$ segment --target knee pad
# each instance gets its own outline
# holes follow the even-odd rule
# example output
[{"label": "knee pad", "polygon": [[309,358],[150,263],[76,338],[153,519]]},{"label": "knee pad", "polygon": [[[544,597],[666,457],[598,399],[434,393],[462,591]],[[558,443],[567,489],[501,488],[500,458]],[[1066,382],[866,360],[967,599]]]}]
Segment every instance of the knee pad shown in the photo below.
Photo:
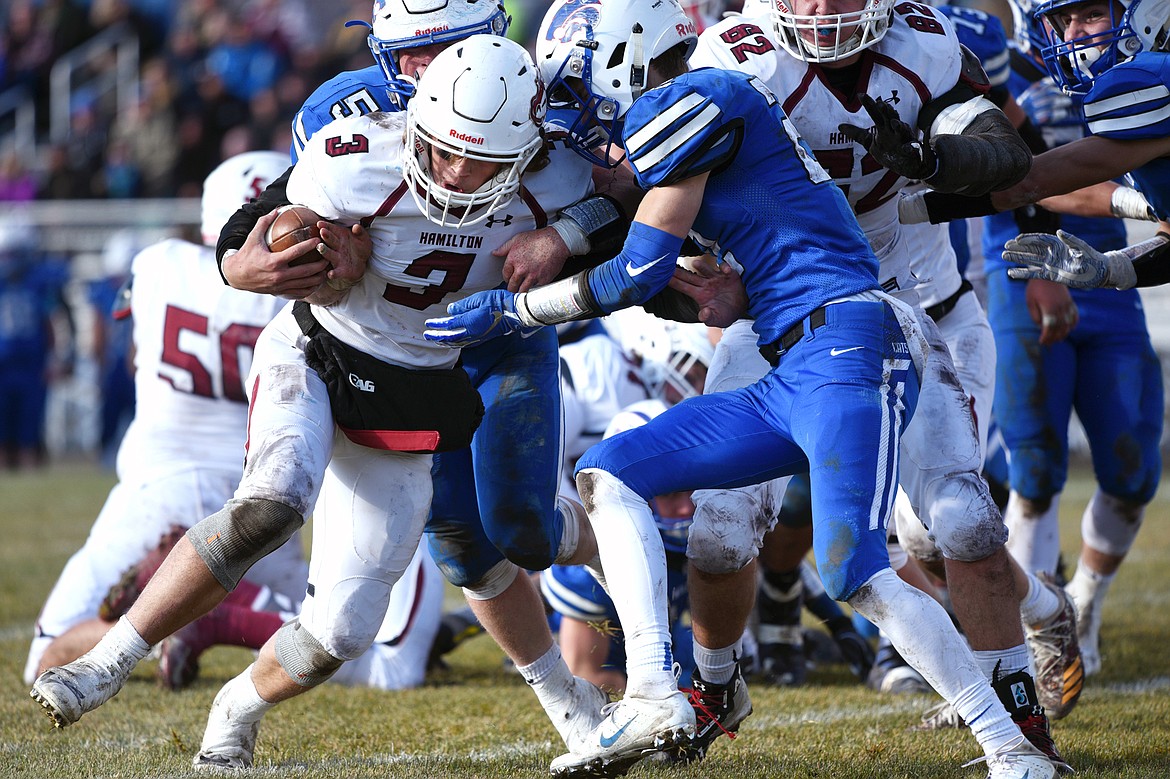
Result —
[{"label": "knee pad", "polygon": [[304,523],[303,517],[291,507],[264,498],[230,499],[221,510],[197,523],[187,531],[186,536],[218,582],[229,591],[233,590],[253,564],[285,543]]},{"label": "knee pad", "polygon": [[[899,490],[895,503],[893,514],[897,543],[890,545],[891,557],[891,566],[896,572],[906,563],[907,555],[917,560],[928,563],[940,562],[943,556],[934,539],[914,512],[903,492]],[[900,558],[895,562],[894,547],[899,549]]]},{"label": "knee pad", "polygon": [[501,594],[511,585],[520,571],[519,567],[507,560],[502,560],[491,568],[485,575],[472,585],[462,588],[467,598],[475,600],[489,600]]},{"label": "knee pad", "polygon": [[1144,516],[1144,504],[1137,504],[1114,497],[1097,490],[1085,510],[1082,520],[1082,537],[1086,545],[1093,549],[1113,556],[1122,557],[1126,555],[1131,547],[1142,524]]},{"label": "knee pad", "polygon": [[574,500],[559,495],[555,501],[563,521],[563,527],[555,563],[563,565],[568,564],[574,558],[579,545],[582,527],[589,527],[589,521],[583,507]]},{"label": "knee pad", "polygon": [[985,482],[975,472],[965,472],[934,480],[927,489],[930,517],[930,537],[946,559],[967,562],[982,560],[994,553],[1007,542],[1008,532],[1002,516]]},{"label": "knee pad", "polygon": [[333,656],[300,623],[299,618],[295,618],[282,626],[276,633],[274,647],[276,659],[292,680],[302,687],[312,688],[328,680],[343,664],[344,660]]},{"label": "knee pad", "polygon": [[764,535],[776,522],[779,504],[769,487],[769,483],[731,490],[698,490],[692,495],[695,505],[693,521],[689,533],[687,557],[701,571],[716,575],[732,573],[741,569],[757,556]]}]

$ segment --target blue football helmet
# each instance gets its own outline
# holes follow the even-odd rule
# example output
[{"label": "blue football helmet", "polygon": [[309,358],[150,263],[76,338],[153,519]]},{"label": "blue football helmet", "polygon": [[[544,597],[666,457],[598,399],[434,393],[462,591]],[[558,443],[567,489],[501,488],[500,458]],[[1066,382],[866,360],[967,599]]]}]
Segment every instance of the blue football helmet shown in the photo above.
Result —
[{"label": "blue football helmet", "polygon": [[356,20],[347,22],[345,26],[364,26],[370,29],[366,44],[386,77],[388,92],[392,101],[402,110],[414,92],[417,74],[402,74],[397,60],[400,50],[458,41],[475,34],[505,35],[511,20],[501,3],[493,0],[374,0],[371,23]]},{"label": "blue football helmet", "polygon": [[1068,12],[1091,4],[1085,0],[1048,0],[1037,7],[1035,16],[1043,22],[1041,32],[1045,39],[1041,53],[1050,73],[1060,86],[1069,94],[1087,95],[1097,77],[1115,65],[1127,61],[1142,50],[1165,51],[1167,46],[1167,27],[1170,22],[1170,0],[1115,0],[1107,5],[1110,16],[1109,25],[1096,34],[1064,40]]}]

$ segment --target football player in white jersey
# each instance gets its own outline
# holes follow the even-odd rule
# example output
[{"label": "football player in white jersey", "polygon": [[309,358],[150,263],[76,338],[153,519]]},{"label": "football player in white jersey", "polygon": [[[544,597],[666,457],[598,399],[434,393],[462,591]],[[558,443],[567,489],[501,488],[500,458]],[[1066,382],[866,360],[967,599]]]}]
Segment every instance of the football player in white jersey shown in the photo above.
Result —
[{"label": "football player in white jersey", "polygon": [[[259,721],[273,705],[327,680],[343,662],[365,652],[378,629],[391,589],[414,554],[431,503],[431,451],[467,446],[483,407],[458,362],[459,350],[423,339],[423,322],[452,300],[502,284],[500,265],[490,254],[498,238],[529,229],[585,195],[592,185],[590,167],[574,156],[541,168],[543,91],[532,60],[519,45],[495,36],[474,36],[434,57],[405,115],[378,113],[338,120],[314,135],[288,180],[289,198],[343,224],[366,223],[375,248],[362,280],[345,291],[321,291],[328,306],[298,303],[275,318],[260,339],[250,381],[249,453],[240,489],[223,510],[202,521],[178,546],[128,614],[92,652],[67,667],[49,670],[35,683],[33,695],[63,727],[112,697],[149,646],[222,599],[265,548],[299,527],[318,494],[310,579],[314,587],[299,616],[264,646],[256,663],[226,685],[215,700],[196,765],[231,768],[251,766]],[[193,587],[213,593],[179,611],[150,601],[193,556],[204,571]],[[524,205],[509,225],[487,224],[513,197]],[[135,625],[138,615],[150,615],[148,624]]]},{"label": "football player in white jersey", "polygon": [[[916,180],[943,192],[981,193],[1011,185],[1026,175],[1031,155],[1005,115],[983,96],[988,86],[977,59],[960,46],[949,19],[928,5],[887,0],[779,0],[766,18],[730,18],[703,34],[692,63],[755,73],[769,86],[828,174],[842,187],[880,263],[882,288],[910,304],[927,308],[922,324],[932,339],[930,376],[923,381],[918,424],[910,424],[903,439],[900,479],[914,509],[945,557],[955,609],[984,671],[1025,733],[1055,761],[1062,763],[1051,740],[1043,708],[1037,704],[1028,651],[1020,625],[1018,592],[1028,592],[1027,574],[1011,567],[1002,517],[980,475],[986,430],[977,423],[989,418],[994,372],[994,344],[983,310],[959,274],[946,227],[936,226],[930,231],[908,230],[898,222],[898,192]],[[1066,688],[1064,656],[1076,664],[1075,635],[1066,624],[1072,612],[1059,592],[1037,582],[1047,593],[1050,618],[1061,621],[1061,651],[1054,660],[1050,648],[1036,662],[1058,683],[1042,685],[1046,703],[1064,714],[1076,702],[1081,676]],[[757,364],[756,377],[764,372],[748,325],[741,322],[729,328],[719,346]],[[744,497],[697,492],[696,522],[728,501]],[[920,524],[897,511],[899,539]],[[1011,693],[1020,684],[1030,692],[1023,706]]]},{"label": "football player in white jersey", "polygon": [[[224,286],[217,277],[213,248],[221,225],[240,204],[257,195],[288,166],[283,155],[273,152],[248,152],[224,161],[205,179],[202,200],[202,246],[173,237],[147,247],[133,259],[129,290],[124,290],[115,315],[121,318],[133,315],[137,408],[116,455],[117,481],[82,547],[68,561],[39,614],[25,669],[28,684],[47,666],[71,661],[93,646],[112,624],[98,618],[102,600],[128,567],[139,562],[174,523],[188,528],[229,499],[239,483],[245,442],[247,410],[243,381],[248,372],[257,336],[286,302],[271,296],[240,292]],[[297,533],[279,551],[256,563],[249,578],[296,601],[302,597],[307,572]]]}]

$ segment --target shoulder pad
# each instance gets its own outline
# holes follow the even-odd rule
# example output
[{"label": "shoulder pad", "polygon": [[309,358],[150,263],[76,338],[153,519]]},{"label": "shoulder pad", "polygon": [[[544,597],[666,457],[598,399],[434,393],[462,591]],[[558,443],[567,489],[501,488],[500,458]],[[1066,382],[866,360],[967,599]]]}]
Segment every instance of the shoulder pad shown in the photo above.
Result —
[{"label": "shoulder pad", "polygon": [[730,103],[726,95],[740,90],[731,88],[729,74],[717,70],[705,69],[685,74],[696,78],[680,78],[647,92],[636,101],[627,114],[624,129],[624,143],[629,161],[640,186],[645,189],[674,183],[721,167],[731,160],[739,148],[743,135],[743,117],[725,111],[721,103]]},{"label": "shoulder pad", "polygon": [[961,62],[960,81],[968,86],[978,94],[985,95],[990,89],[991,83],[978,57],[968,48],[964,45],[960,44],[962,56]]},{"label": "shoulder pad", "polygon": [[1162,74],[1166,69],[1160,59],[1170,63],[1170,58],[1139,54],[1135,58],[1115,66],[1099,76],[1083,104],[1084,116],[1091,134],[1121,140],[1131,140],[1170,136],[1170,87]]}]

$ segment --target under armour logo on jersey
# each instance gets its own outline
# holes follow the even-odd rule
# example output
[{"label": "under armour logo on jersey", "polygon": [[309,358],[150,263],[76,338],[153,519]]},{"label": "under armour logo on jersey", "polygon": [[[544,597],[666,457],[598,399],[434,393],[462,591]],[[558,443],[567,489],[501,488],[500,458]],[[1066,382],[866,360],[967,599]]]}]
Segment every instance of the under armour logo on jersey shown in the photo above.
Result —
[{"label": "under armour logo on jersey", "polygon": [[487,227],[491,227],[495,224],[499,223],[505,226],[510,226],[513,220],[513,215],[507,214],[503,217],[498,219],[493,216],[489,216],[485,223]]},{"label": "under armour logo on jersey", "polygon": [[900,103],[900,99],[898,96],[898,90],[891,90],[891,96],[888,98],[883,98],[883,102],[893,105]]},{"label": "under armour logo on jersey", "polygon": [[348,377],[352,386],[363,392],[375,392],[375,386],[373,381],[363,379],[356,375],[357,374],[350,373]]}]

